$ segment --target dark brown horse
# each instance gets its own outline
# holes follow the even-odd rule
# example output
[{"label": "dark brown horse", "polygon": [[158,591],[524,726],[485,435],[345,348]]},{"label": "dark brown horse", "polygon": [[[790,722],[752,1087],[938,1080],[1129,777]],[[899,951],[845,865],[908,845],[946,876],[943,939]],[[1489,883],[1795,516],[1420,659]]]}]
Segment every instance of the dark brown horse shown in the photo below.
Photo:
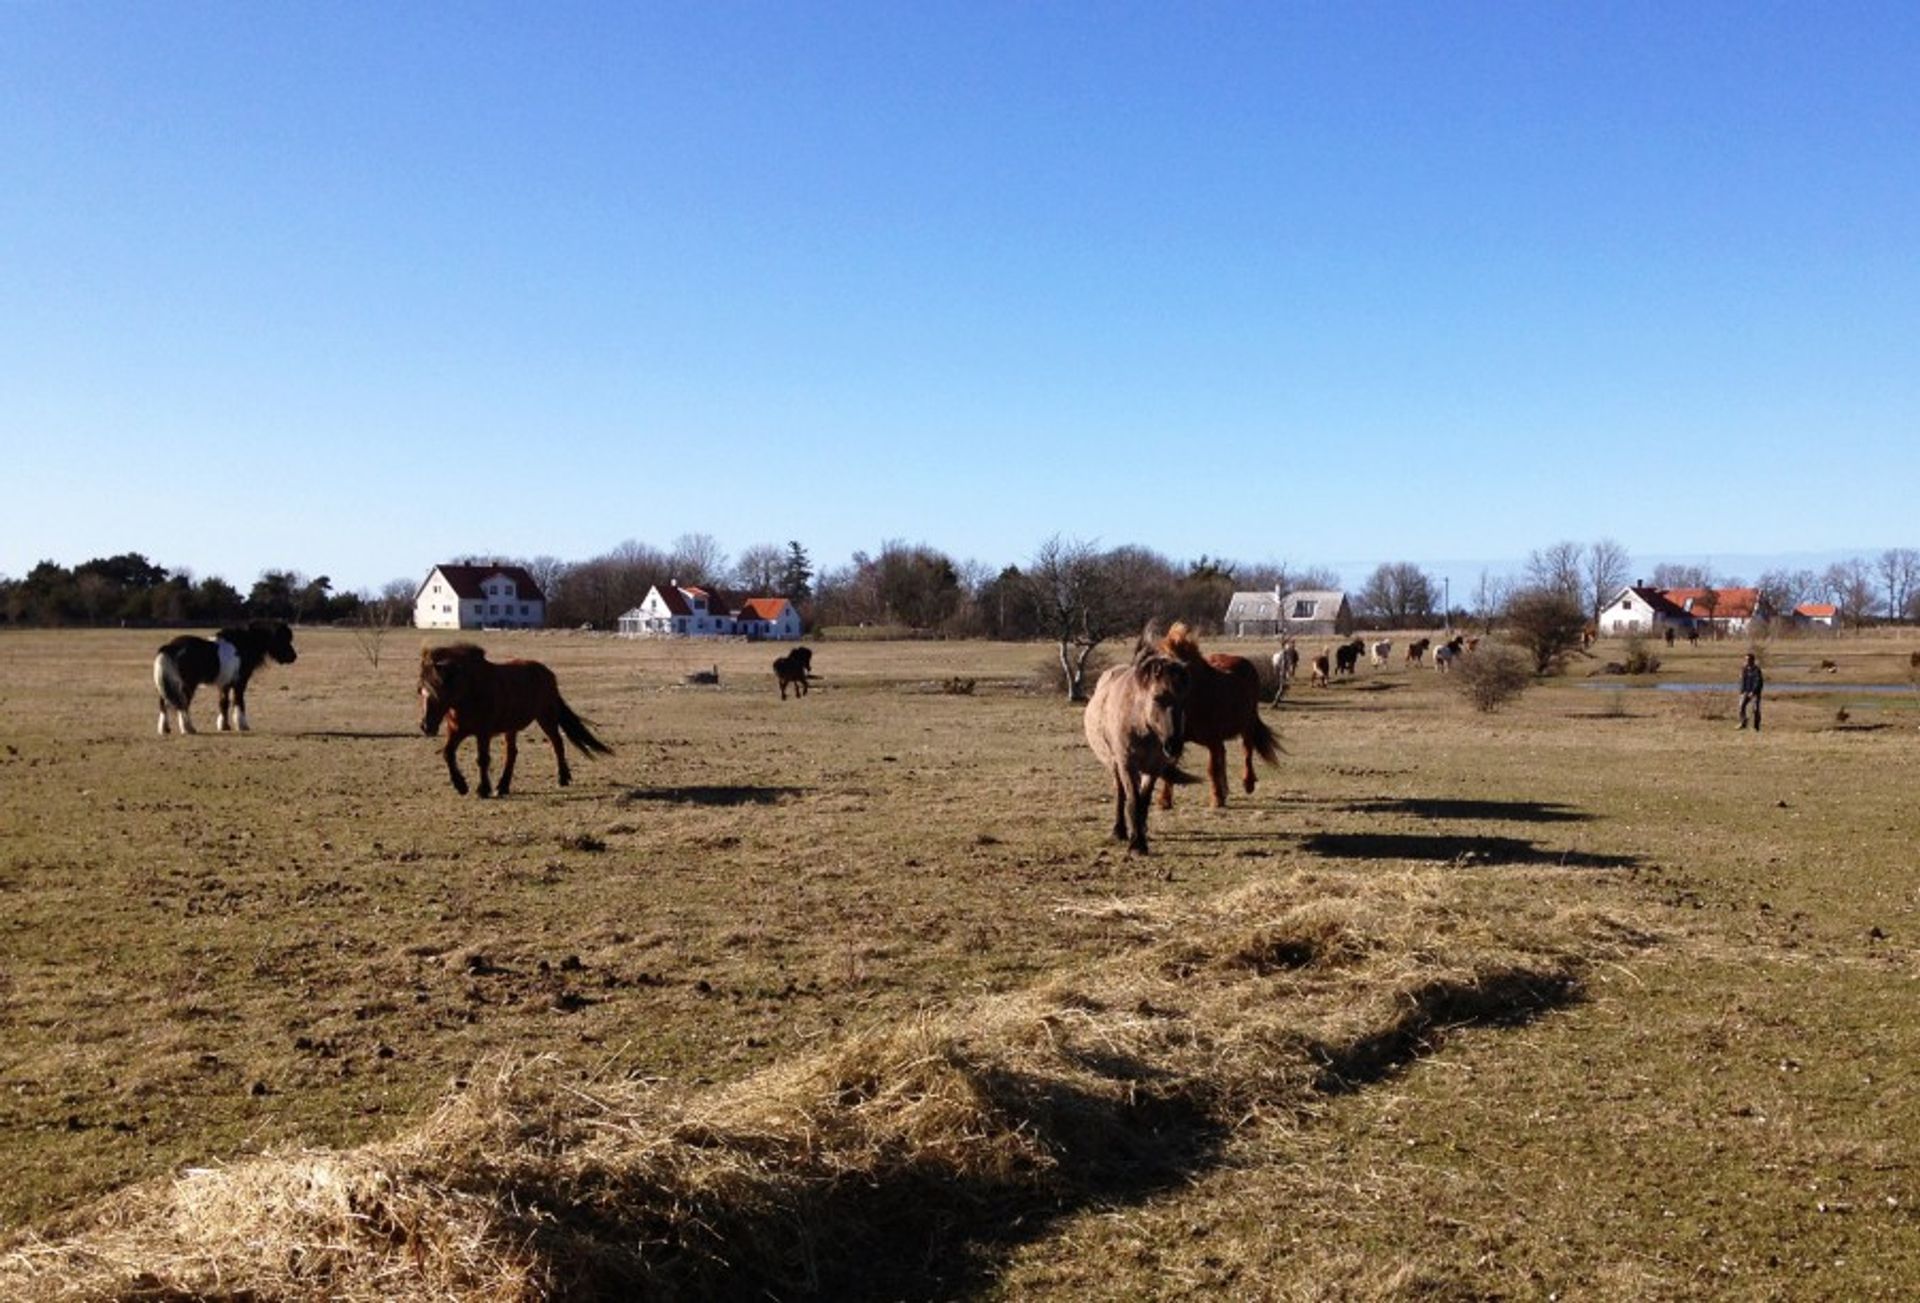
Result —
[{"label": "dark brown horse", "polygon": [[443,717],[449,730],[443,754],[454,789],[464,795],[469,787],[457,764],[456,750],[469,735],[476,739],[480,777],[478,795],[484,799],[495,791],[490,781],[490,739],[497,734],[505,734],[505,760],[496,792],[507,796],[517,758],[517,731],[536,724],[550,741],[557,761],[559,785],[568,786],[571,776],[561,735],[589,756],[612,752],[562,700],[553,671],[539,662],[520,660],[489,663],[483,649],[470,643],[422,648],[419,682],[421,732],[436,735]]},{"label": "dark brown horse", "polygon": [[1130,852],[1148,854],[1146,826],[1155,783],[1189,783],[1196,780],[1176,767],[1184,740],[1185,706],[1192,682],[1182,663],[1158,653],[1143,640],[1130,665],[1111,667],[1100,677],[1085,712],[1084,727],[1088,744],[1113,780],[1115,794],[1114,839],[1125,841]]},{"label": "dark brown horse", "polygon": [[[1256,789],[1255,754],[1271,765],[1279,762],[1278,740],[1260,716],[1260,682],[1257,668],[1246,658],[1229,654],[1204,655],[1185,624],[1175,623],[1159,646],[1162,653],[1185,666],[1193,684],[1186,705],[1186,739],[1207,749],[1209,756],[1208,772],[1214,807],[1225,806],[1227,794],[1226,741],[1241,737],[1244,749],[1243,791],[1250,794]],[[1170,785],[1161,788],[1160,805],[1164,810],[1173,807]]]},{"label": "dark brown horse", "polygon": [[782,700],[786,699],[788,686],[796,687],[796,696],[804,696],[808,693],[811,670],[812,649],[802,646],[798,646],[772,662]]}]

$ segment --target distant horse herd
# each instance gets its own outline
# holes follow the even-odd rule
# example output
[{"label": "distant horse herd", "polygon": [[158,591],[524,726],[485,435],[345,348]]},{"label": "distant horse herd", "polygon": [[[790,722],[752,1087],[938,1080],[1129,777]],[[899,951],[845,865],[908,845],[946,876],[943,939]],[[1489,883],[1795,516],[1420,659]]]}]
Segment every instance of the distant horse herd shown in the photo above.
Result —
[{"label": "distant horse herd", "polygon": [[[1200,781],[1179,768],[1180,754],[1189,742],[1206,749],[1212,806],[1223,807],[1228,797],[1227,743],[1237,737],[1243,746],[1242,790],[1250,795],[1256,788],[1255,758],[1276,766],[1281,755],[1277,736],[1261,716],[1261,675],[1251,660],[1232,654],[1205,655],[1189,627],[1176,622],[1162,638],[1143,634],[1129,663],[1107,670],[1097,681],[1083,720],[1087,743],[1112,780],[1115,806],[1112,835],[1137,854],[1148,852],[1147,817],[1157,789],[1161,809],[1172,809],[1172,787]],[[537,726],[553,750],[560,787],[572,782],[565,743],[591,758],[613,751],[563,699],[554,672],[541,662],[519,659],[494,662],[474,643],[456,643],[422,648],[417,688],[420,732],[432,737],[447,731],[441,754],[453,789],[463,796],[471,790],[456,755],[468,737],[476,743],[479,797],[510,794],[521,731]],[[159,648],[152,672],[159,699],[158,732],[195,732],[189,710],[198,687],[219,689],[218,729],[249,730],[245,693],[250,679],[266,662],[295,663],[292,629],[284,622],[259,621],[222,629],[212,638],[179,636]],[[1393,641],[1352,638],[1311,657],[1310,683],[1321,686],[1355,674],[1364,655],[1376,669],[1390,665]],[[781,700],[806,697],[813,681],[811,648],[795,646],[771,664]],[[1437,645],[1424,636],[1406,647],[1406,664],[1423,664],[1431,649],[1434,668],[1444,673],[1479,641],[1460,634]],[[1301,653],[1290,638],[1272,658],[1278,700],[1299,669]],[[504,737],[504,758],[497,784],[492,779],[491,742]]]}]

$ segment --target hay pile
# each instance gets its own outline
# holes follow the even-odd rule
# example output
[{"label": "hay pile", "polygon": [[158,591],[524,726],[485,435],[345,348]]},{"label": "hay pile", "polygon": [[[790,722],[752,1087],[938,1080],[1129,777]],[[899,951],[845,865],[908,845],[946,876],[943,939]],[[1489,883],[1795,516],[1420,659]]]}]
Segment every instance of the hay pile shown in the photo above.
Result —
[{"label": "hay pile", "polygon": [[1294,1126],[1326,1094],[1360,1086],[1428,1051],[1454,1026],[1523,1020],[1575,997],[1584,965],[1640,943],[1640,936],[1601,915],[1553,912],[1492,922],[1450,908],[1441,876],[1427,872],[1353,882],[1300,875],[1185,909],[1162,902],[1116,902],[1100,922],[1120,936],[1120,956],[1031,990],[873,1031],[721,1089],[674,1091],[621,1080],[581,1081],[553,1059],[509,1066],[447,1101],[428,1122],[398,1139],[349,1151],[272,1155],[128,1189],[0,1253],[0,1297],[49,1299],[294,1298],[500,1300],[923,1292],[977,1270],[993,1244],[1040,1232],[1049,1218],[1090,1201],[1173,1185],[1212,1161],[1228,1137],[1258,1123]]}]

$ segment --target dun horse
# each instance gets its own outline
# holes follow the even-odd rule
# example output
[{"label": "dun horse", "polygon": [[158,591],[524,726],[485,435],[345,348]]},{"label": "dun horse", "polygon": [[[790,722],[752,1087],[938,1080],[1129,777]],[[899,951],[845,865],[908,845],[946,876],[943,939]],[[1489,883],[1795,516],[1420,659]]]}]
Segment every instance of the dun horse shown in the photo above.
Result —
[{"label": "dun horse", "polygon": [[[1244,751],[1243,789],[1250,794],[1256,789],[1255,754],[1271,765],[1279,762],[1277,739],[1260,716],[1260,683],[1257,668],[1244,657],[1222,653],[1206,658],[1184,623],[1173,624],[1160,646],[1161,653],[1185,665],[1192,682],[1186,710],[1186,739],[1205,747],[1209,754],[1208,772],[1214,807],[1225,806],[1227,795],[1226,742],[1236,736],[1242,739]],[[1160,790],[1161,809],[1172,808],[1172,793],[1170,784]]]},{"label": "dun horse", "polygon": [[1185,734],[1185,709],[1192,682],[1186,667],[1142,641],[1130,665],[1112,667],[1100,677],[1085,712],[1084,727],[1090,748],[1112,777],[1115,793],[1114,839],[1125,841],[1130,852],[1148,854],[1147,821],[1155,783],[1164,780],[1168,785],[1197,781],[1176,767]]},{"label": "dun horse", "polygon": [[297,658],[289,626],[283,622],[256,621],[246,626],[221,629],[214,640],[186,634],[161,646],[153,662],[153,677],[159,696],[158,733],[169,733],[170,715],[177,718],[178,732],[195,733],[189,712],[193,696],[200,686],[211,684],[219,688],[218,730],[249,731],[244,692],[252,675],[268,659],[291,665]]},{"label": "dun horse", "polygon": [[442,753],[455,791],[464,795],[469,787],[459,768],[455,752],[467,737],[475,737],[480,775],[478,795],[484,799],[496,791],[490,781],[490,740],[495,734],[505,734],[505,758],[497,789],[498,796],[508,796],[517,755],[517,731],[536,724],[550,741],[557,762],[559,786],[568,786],[572,778],[561,736],[590,756],[612,752],[562,700],[553,671],[537,661],[488,662],[484,650],[469,643],[422,649],[419,683],[422,733],[436,735],[443,717],[449,731]]}]

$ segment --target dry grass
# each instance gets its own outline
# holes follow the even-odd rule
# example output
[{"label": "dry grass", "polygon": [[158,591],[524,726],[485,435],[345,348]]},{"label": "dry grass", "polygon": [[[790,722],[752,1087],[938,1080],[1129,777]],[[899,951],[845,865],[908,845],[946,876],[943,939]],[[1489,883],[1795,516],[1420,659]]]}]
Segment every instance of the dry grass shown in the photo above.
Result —
[{"label": "dry grass", "polygon": [[[300,665],[263,681],[249,737],[153,738],[146,634],[0,637],[0,1138],[8,1168],[3,1296],[134,1297],[954,1296],[1374,1298],[1495,1295],[1903,1297],[1920,1277],[1920,1104],[1904,1066],[1920,1057],[1910,784],[1920,712],[1911,696],[1773,697],[1764,740],[1703,719],[1685,695],[1550,681],[1495,718],[1475,714],[1430,671],[1389,670],[1287,698],[1288,757],[1251,798],[1156,817],[1153,861],[1131,861],[1104,842],[1108,806],[1070,706],[1028,688],[1039,649],[968,644],[820,644],[821,687],[803,703],[777,700],[765,648],[645,646],[560,636],[495,640],[554,663],[569,698],[620,749],[562,793],[531,746],[508,802],[458,801],[412,719],[410,657],[368,667],[344,635],[306,635]],[[1834,658],[1840,684],[1906,683],[1908,645],[1890,639],[1775,644],[1768,675],[1781,685]],[[1731,681],[1742,647],[1675,649],[1660,679]],[[719,688],[681,687],[685,671],[719,661]],[[1450,1036],[1456,1026],[1525,1026],[1514,1034]]]},{"label": "dry grass", "polygon": [[353,1299],[703,1297],[875,1290],[890,1254],[911,1243],[945,1257],[1002,1232],[1011,1207],[1040,1220],[1120,1191],[1166,1187],[1208,1167],[1229,1134],[1257,1126],[1277,1136],[1332,1096],[1392,1074],[1464,1026],[1524,1021],[1573,999],[1588,963],[1629,953],[1644,940],[1610,918],[1549,912],[1497,929],[1455,913],[1430,872],[1334,886],[1308,875],[1246,888],[1186,911],[1148,900],[1130,907],[1131,922],[1160,939],[1034,989],[868,1032],[724,1088],[678,1093],[609,1076],[577,1082],[552,1058],[510,1066],[454,1097],[423,1126],[395,1140],[347,1152],[302,1151],[208,1169],[131,1190],[72,1220],[65,1239],[28,1241],[0,1263],[0,1285],[12,1296],[115,1298],[226,1295]]}]

